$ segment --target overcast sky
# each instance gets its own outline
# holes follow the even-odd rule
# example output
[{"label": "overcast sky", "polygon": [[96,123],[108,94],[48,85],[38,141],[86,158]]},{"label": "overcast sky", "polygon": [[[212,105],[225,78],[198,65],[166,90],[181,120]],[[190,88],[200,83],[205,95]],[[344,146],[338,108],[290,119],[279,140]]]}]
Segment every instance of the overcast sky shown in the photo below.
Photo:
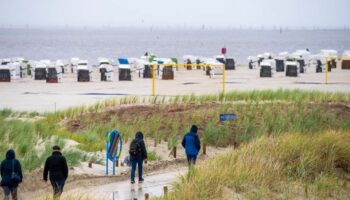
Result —
[{"label": "overcast sky", "polygon": [[278,26],[299,27],[336,27],[341,28],[345,25],[350,27],[350,0],[0,0],[0,25],[5,26],[92,26],[99,27],[106,26],[117,27],[121,26],[146,27],[154,26],[159,27],[200,27],[204,25],[206,27],[251,27],[259,27],[263,26],[268,27]]}]

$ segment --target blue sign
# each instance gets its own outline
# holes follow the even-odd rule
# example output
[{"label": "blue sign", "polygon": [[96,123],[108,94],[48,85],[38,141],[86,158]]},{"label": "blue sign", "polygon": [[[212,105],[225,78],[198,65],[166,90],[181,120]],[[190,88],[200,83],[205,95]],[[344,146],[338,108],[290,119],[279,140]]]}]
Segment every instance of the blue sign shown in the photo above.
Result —
[{"label": "blue sign", "polygon": [[233,113],[231,114],[220,114],[220,121],[232,121],[236,119],[237,117],[237,115]]}]

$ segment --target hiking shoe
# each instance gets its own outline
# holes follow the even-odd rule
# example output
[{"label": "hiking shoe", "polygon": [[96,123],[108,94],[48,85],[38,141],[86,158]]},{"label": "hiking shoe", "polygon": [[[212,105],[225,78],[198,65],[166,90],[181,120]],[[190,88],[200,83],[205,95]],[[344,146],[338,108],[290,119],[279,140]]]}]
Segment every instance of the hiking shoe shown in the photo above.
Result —
[{"label": "hiking shoe", "polygon": [[131,180],[131,184],[135,184],[135,181],[133,180]]},{"label": "hiking shoe", "polygon": [[142,177],[140,180],[139,178],[139,183],[143,183],[144,181],[144,179]]}]

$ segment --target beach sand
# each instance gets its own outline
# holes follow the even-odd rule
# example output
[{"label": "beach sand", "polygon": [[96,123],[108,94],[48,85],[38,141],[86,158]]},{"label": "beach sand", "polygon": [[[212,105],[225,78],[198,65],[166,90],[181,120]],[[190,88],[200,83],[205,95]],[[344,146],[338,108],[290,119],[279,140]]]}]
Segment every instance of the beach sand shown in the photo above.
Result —
[{"label": "beach sand", "polygon": [[[7,108],[17,111],[26,111],[49,112],[64,109],[69,107],[92,104],[99,101],[110,98],[116,98],[126,96],[139,96],[143,97],[151,96],[152,92],[152,79],[147,79],[139,78],[137,74],[133,74],[133,81],[118,81],[118,75],[115,71],[113,82],[101,82],[98,69],[94,69],[92,75],[93,77],[91,82],[77,82],[76,74],[64,74],[62,83],[47,83],[44,81],[37,81],[29,77],[18,80],[13,80],[9,83],[0,83],[0,109]],[[236,70],[230,71],[226,71],[226,92],[235,91],[248,91],[253,90],[276,89],[282,88],[287,89],[298,89],[340,92],[350,92],[350,70],[342,70],[339,66],[329,73],[329,84],[324,84],[325,80],[325,73],[315,73],[314,68],[309,68],[306,73],[301,74],[297,77],[286,77],[284,72],[274,73],[272,78],[259,78],[259,69],[249,70],[247,66],[239,66]],[[204,75],[203,71],[199,70],[186,71],[182,68],[175,72],[175,80],[162,80],[156,79],[155,84],[155,91],[156,95],[165,95],[169,96],[189,94],[217,94],[222,91],[222,76],[211,78]]]}]

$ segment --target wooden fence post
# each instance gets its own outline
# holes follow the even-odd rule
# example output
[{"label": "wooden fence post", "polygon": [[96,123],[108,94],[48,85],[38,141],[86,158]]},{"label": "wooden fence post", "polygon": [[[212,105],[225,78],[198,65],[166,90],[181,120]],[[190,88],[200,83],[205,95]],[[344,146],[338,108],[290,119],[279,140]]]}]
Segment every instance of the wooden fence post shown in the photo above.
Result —
[{"label": "wooden fence post", "polygon": [[145,193],[145,200],[149,200],[149,194],[147,193]]},{"label": "wooden fence post", "polygon": [[173,147],[173,157],[176,158],[177,156],[177,148],[175,147]]},{"label": "wooden fence post", "polygon": [[164,196],[166,196],[168,192],[168,187],[166,186],[163,187],[164,192]]}]

